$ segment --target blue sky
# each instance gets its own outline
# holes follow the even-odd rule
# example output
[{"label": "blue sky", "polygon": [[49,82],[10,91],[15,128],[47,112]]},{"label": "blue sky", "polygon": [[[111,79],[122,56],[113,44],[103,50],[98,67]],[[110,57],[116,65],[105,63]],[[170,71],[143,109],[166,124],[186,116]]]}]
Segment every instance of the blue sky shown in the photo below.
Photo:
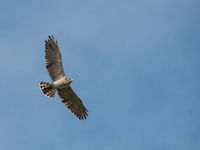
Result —
[{"label": "blue sky", "polygon": [[[44,149],[53,150],[58,149],[81,150],[148,150],[200,150],[200,122],[199,118],[200,110],[200,86],[200,73],[199,69],[200,61],[200,0],[126,0],[122,1],[116,0],[87,0],[27,1],[23,0],[15,1],[6,1],[0,0],[0,47],[1,57],[0,62],[1,66],[0,81],[1,96],[0,105],[0,150],[27,150]],[[42,94],[38,86],[40,81],[51,81],[44,64],[44,42],[52,33],[58,41],[62,56],[66,76],[74,79],[72,87],[80,97],[89,111],[89,115],[87,121],[80,121],[65,108],[57,95],[52,100]]]}]

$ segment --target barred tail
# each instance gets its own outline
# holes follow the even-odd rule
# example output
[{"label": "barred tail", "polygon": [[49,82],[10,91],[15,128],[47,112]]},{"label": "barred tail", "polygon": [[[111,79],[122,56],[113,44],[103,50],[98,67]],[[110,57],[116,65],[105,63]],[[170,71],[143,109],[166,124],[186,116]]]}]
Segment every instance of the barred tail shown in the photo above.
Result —
[{"label": "barred tail", "polygon": [[56,92],[56,90],[51,83],[43,82],[41,81],[40,83],[40,87],[43,93],[44,94],[49,97],[54,97],[54,96]]}]

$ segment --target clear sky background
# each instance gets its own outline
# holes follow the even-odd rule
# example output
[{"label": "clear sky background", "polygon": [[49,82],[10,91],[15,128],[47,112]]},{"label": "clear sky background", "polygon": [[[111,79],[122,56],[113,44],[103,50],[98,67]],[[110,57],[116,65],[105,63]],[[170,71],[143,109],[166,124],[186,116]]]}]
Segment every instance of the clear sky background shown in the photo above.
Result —
[{"label": "clear sky background", "polygon": [[[0,0],[0,62],[1,66],[0,77],[0,150],[35,150],[39,149],[48,150],[125,150],[200,150],[200,73],[199,69],[200,61],[200,0],[194,0],[63,0],[38,0],[30,1],[20,0],[16,1]],[[51,81],[46,70],[44,60],[44,42],[52,33],[58,41],[62,55],[64,68],[67,77],[73,78],[72,87],[80,97],[89,111],[88,120],[82,121],[78,120],[61,102],[57,94],[53,100],[43,95],[38,85],[40,81]]]}]

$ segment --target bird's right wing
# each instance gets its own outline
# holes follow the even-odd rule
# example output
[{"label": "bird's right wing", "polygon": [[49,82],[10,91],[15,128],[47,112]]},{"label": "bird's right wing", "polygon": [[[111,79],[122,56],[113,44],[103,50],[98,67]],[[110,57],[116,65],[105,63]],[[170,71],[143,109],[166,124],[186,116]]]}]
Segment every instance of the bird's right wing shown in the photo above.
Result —
[{"label": "bird's right wing", "polygon": [[60,89],[57,89],[58,93],[59,96],[66,107],[71,110],[71,112],[75,115],[80,119],[82,120],[87,118],[86,117],[89,115],[87,113],[88,111],[85,107],[80,99],[75,93],[69,85],[68,87]]},{"label": "bird's right wing", "polygon": [[58,45],[57,40],[55,40],[53,36],[51,38],[50,35],[48,41],[45,40],[45,57],[46,67],[50,76],[51,77],[53,81],[57,80],[63,77],[64,76],[65,76],[64,70],[63,68],[61,55]]}]

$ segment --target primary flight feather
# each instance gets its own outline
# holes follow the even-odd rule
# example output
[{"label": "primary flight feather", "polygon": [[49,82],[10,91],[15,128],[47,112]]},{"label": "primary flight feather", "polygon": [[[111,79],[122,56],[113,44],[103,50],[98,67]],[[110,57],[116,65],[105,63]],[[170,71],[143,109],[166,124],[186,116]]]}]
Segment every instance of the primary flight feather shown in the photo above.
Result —
[{"label": "primary flight feather", "polygon": [[49,75],[52,79],[52,83],[44,82],[40,82],[40,87],[44,95],[51,97],[55,97],[54,96],[57,90],[58,94],[61,99],[61,100],[66,107],[75,115],[81,120],[86,119],[87,115],[88,116],[87,112],[88,112],[83,103],[70,86],[72,79],[66,77],[63,68],[61,54],[58,45],[57,40],[55,40],[53,36],[49,37],[50,38],[46,41],[45,39],[45,57],[46,67],[48,71]]}]

